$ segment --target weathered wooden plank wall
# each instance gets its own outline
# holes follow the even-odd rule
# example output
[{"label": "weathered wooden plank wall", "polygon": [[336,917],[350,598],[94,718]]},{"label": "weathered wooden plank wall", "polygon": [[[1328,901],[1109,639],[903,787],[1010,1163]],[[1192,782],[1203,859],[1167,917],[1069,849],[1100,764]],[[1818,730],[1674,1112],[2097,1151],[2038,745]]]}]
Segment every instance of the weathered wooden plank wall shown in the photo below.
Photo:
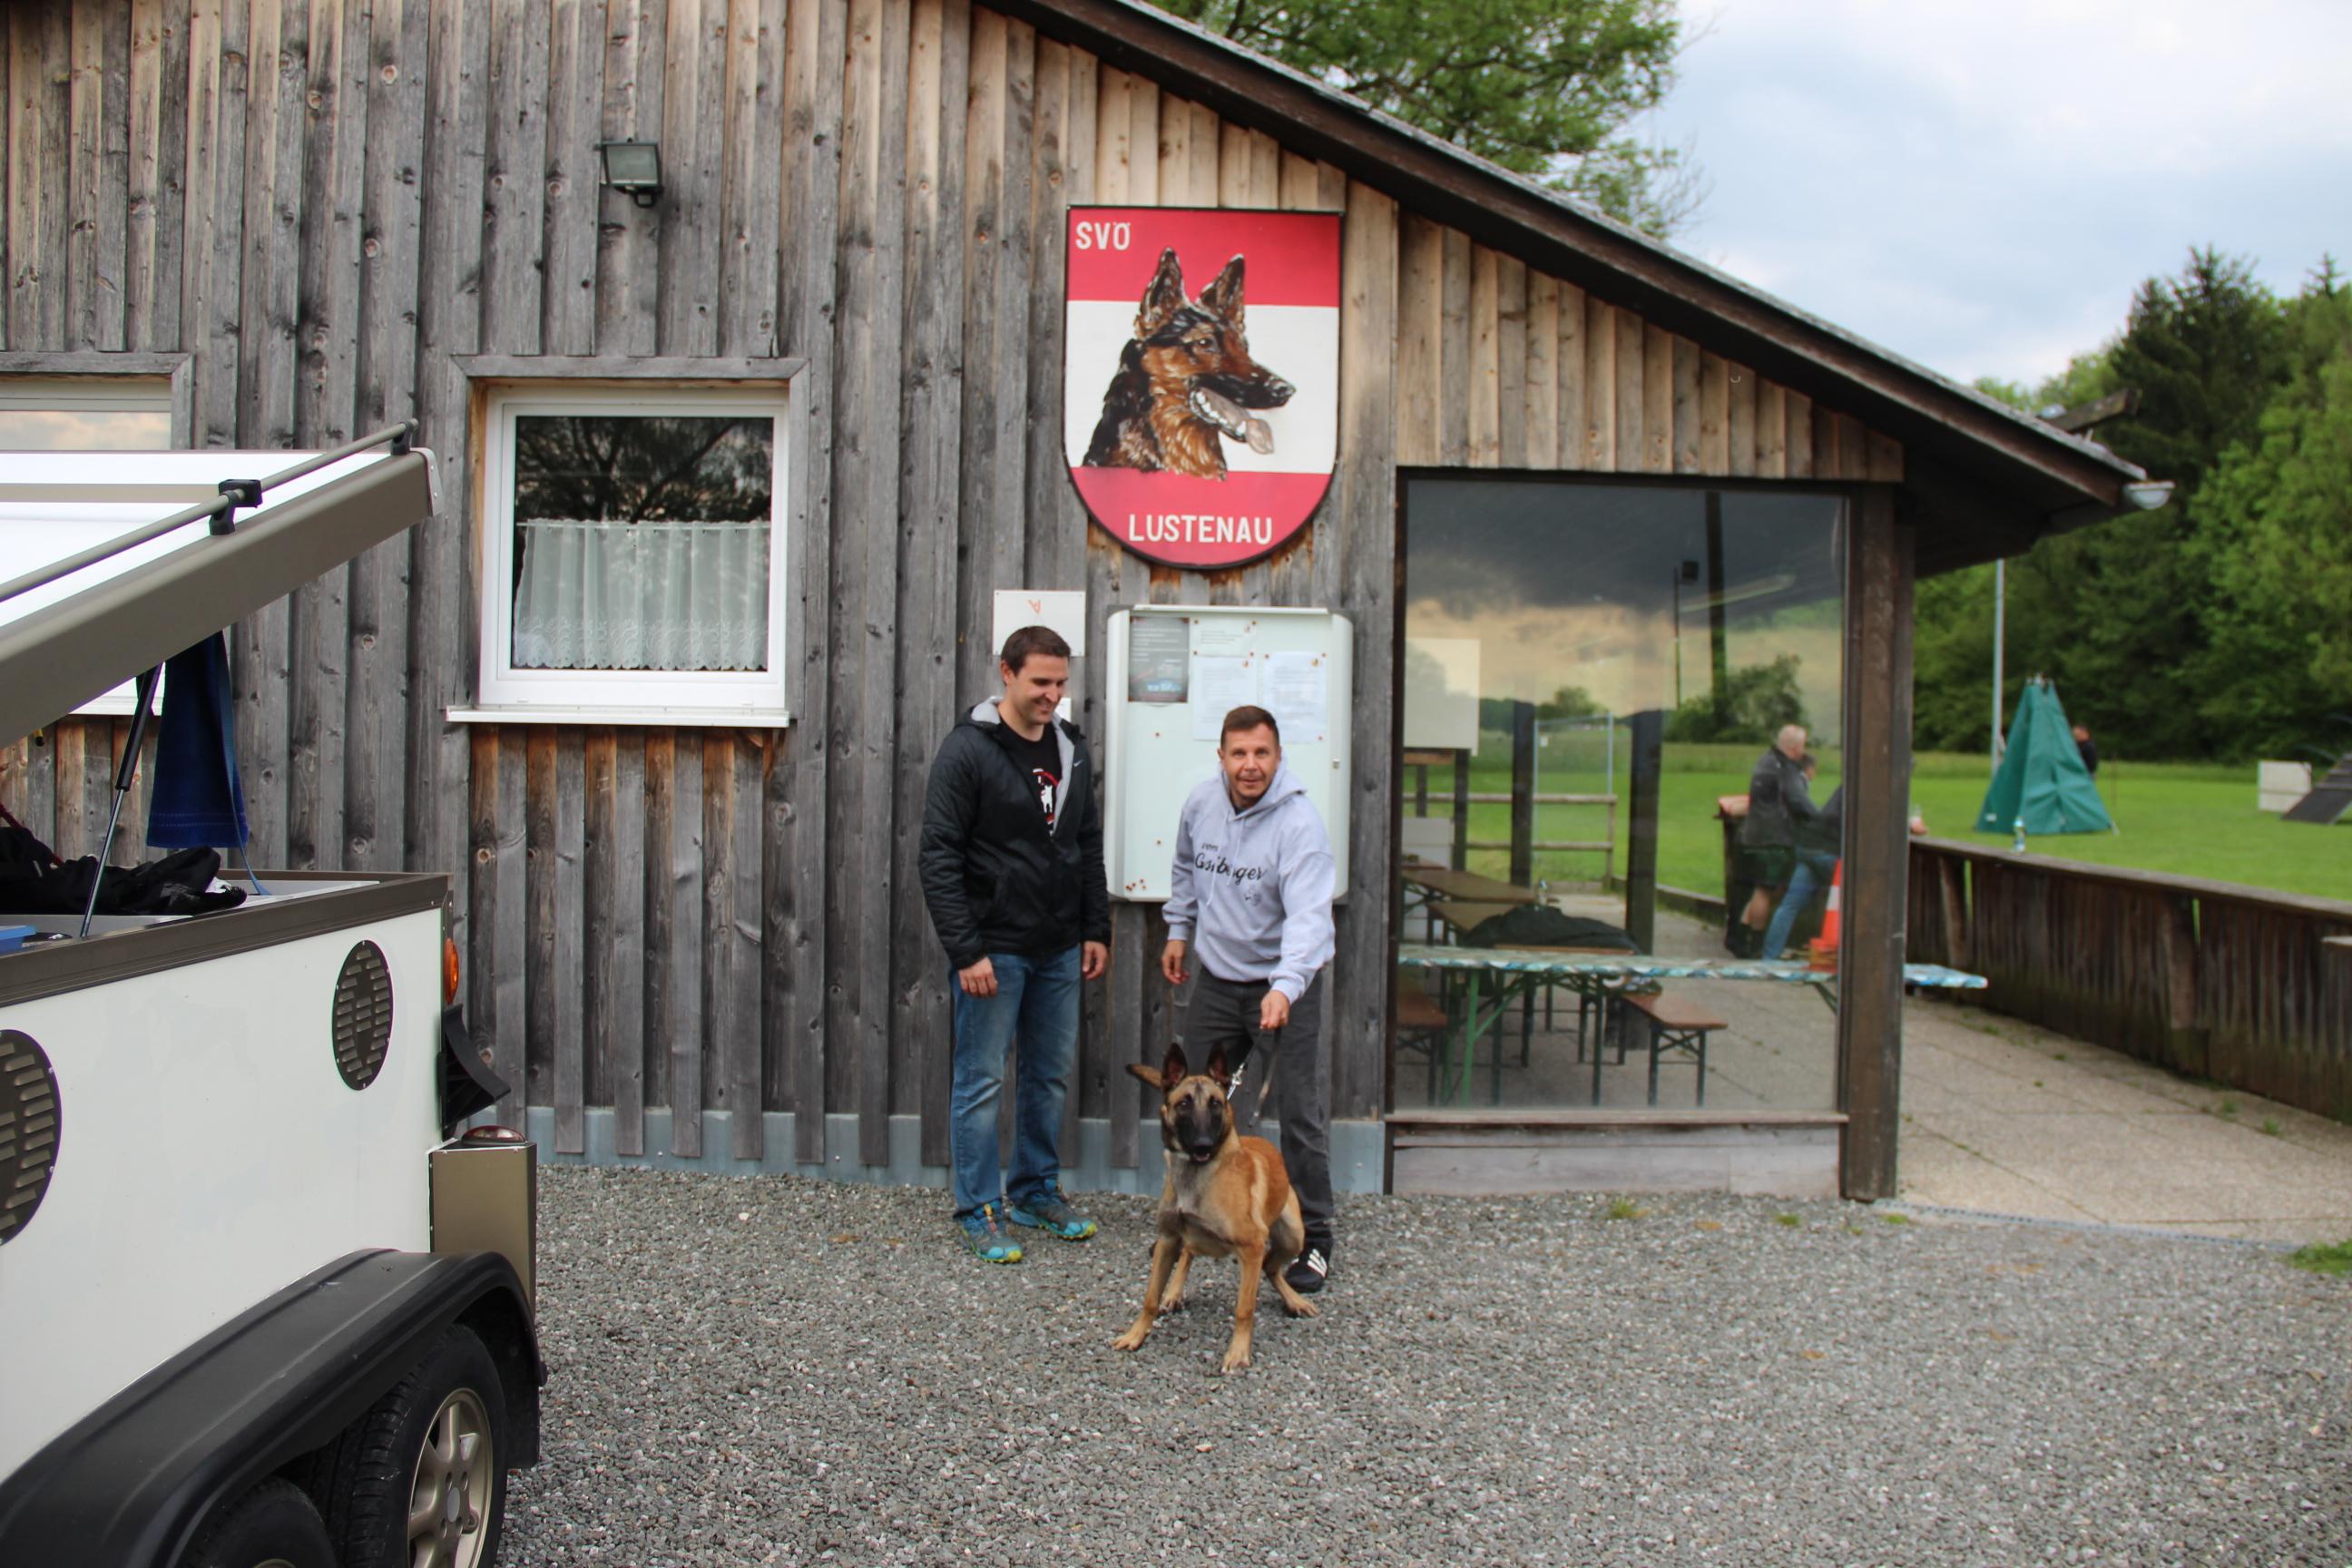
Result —
[{"label": "weathered wooden plank wall", "polygon": [[[1,13],[0,350],[186,352],[200,445],[323,443],[414,412],[443,461],[444,510],[424,526],[238,628],[239,746],[261,862],[450,871],[471,1016],[512,1082],[555,1110],[558,1149],[579,1149],[588,1108],[611,1107],[620,1152],[762,1156],[761,1111],[794,1111],[797,1159],[880,1163],[890,1116],[920,1115],[924,1159],[945,1163],[947,974],[919,902],[915,861],[926,763],[955,710],[992,689],[991,592],[1011,585],[1087,590],[1094,644],[1080,665],[1080,722],[1099,733],[1107,616],[1141,601],[1330,605],[1357,626],[1351,863],[1329,1033],[1335,1114],[1375,1116],[1384,1097],[1396,607],[1395,470],[1402,465],[1893,481],[1900,447],[1635,315],[1398,206],[1373,188],[969,0],[25,0]],[[793,726],[782,731],[452,724],[476,687],[472,391],[459,358],[475,355],[797,361],[791,539]],[[1074,202],[1334,209],[1344,214],[1340,465],[1318,522],[1278,558],[1206,576],[1150,568],[1089,527],[1063,468],[1061,235]],[[1108,1117],[1114,1163],[1134,1163],[1142,1093],[1118,1065],[1154,1055],[1180,1023],[1156,972],[1157,909],[1118,905],[1112,978],[1092,992],[1072,1119]],[[69,854],[94,848],[119,725],[99,721],[10,746],[0,797]],[[660,140],[668,189],[652,211],[597,188],[596,140]],[[698,1117],[673,1114],[667,1151],[647,1150],[646,1110],[730,1110],[727,1146],[705,1150]],[[832,1148],[822,1111],[856,1117],[855,1146]]]},{"label": "weathered wooden plank wall", "polygon": [[1402,216],[1397,315],[1395,451],[1399,465],[1900,483],[1904,474],[1901,446],[1696,344],[1474,242],[1409,212]]},{"label": "weathered wooden plank wall", "polygon": [[1914,961],[1952,963],[1987,975],[1986,1005],[2172,1068],[2341,1119],[2352,1111],[2352,903],[2267,893],[2243,887],[2057,861],[1942,840],[1916,840],[1911,846],[1909,954]]}]

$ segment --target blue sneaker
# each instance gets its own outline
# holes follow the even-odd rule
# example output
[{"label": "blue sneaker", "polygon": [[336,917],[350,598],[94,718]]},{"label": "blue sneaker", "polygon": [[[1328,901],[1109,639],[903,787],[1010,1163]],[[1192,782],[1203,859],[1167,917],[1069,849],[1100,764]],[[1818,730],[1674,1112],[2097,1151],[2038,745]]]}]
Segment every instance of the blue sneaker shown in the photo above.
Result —
[{"label": "blue sneaker", "polygon": [[1040,1228],[1064,1241],[1081,1241],[1095,1236],[1097,1228],[1096,1221],[1080,1215],[1069,1205],[1065,1195],[1057,1191],[1025,1204],[1009,1205],[1006,1217],[1013,1225]]},{"label": "blue sneaker", "polygon": [[1007,1238],[997,1224],[993,1206],[984,1205],[978,1211],[961,1217],[959,1221],[968,1250],[983,1262],[1006,1264],[1022,1261],[1023,1248]]}]

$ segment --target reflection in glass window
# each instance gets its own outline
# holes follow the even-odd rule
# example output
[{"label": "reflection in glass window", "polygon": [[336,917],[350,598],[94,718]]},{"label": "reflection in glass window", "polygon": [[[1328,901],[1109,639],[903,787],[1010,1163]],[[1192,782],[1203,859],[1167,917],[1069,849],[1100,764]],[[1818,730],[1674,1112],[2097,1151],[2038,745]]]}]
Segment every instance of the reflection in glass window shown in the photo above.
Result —
[{"label": "reflection in glass window", "polygon": [[[0,374],[0,452],[168,450],[173,445],[170,382],[164,377],[103,374],[68,376]],[[128,682],[74,710],[77,715],[124,714],[132,710],[134,686]],[[5,555],[26,554],[26,565],[53,559],[66,551],[50,548],[46,535],[37,539],[11,539]]]},{"label": "reflection in glass window", "polygon": [[0,451],[164,450],[173,445],[169,381],[159,377],[99,376],[0,376]]},{"label": "reflection in glass window", "polygon": [[[1837,867],[1842,835],[1843,501],[1785,489],[1416,478],[1406,484],[1403,941],[1611,948],[1682,958],[1809,957]],[[1834,973],[1811,981],[1791,967],[1789,979],[1671,979],[1649,989],[1580,979],[1532,988],[1465,1053],[1458,1038],[1399,1054],[1398,1105],[1429,1101],[1466,1108],[1694,1107],[1702,1090],[1696,1047],[1662,1048],[1652,1090],[1652,1035],[1706,1035],[1705,1107],[1825,1110],[1834,1105]],[[1462,980],[1423,976],[1458,1018]],[[1654,1022],[1660,1013],[1709,1021],[1704,1030]]]},{"label": "reflection in glass window", "polygon": [[755,670],[766,666],[768,581],[774,454],[772,419],[565,415],[520,416],[515,421],[513,663],[520,668]]}]

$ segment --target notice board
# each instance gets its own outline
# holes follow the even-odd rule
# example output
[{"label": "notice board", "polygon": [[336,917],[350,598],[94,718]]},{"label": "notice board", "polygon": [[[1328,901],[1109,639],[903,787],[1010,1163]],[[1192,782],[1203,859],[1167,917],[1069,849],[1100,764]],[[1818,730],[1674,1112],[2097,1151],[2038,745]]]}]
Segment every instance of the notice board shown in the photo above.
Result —
[{"label": "notice board", "polygon": [[1329,830],[1342,897],[1349,883],[1348,826],[1351,763],[1352,623],[1324,609],[1149,605],[1109,616],[1105,816],[1106,858],[1112,897],[1139,901],[1163,901],[1168,895],[1176,829],[1182,803],[1198,782],[1216,775],[1218,731],[1228,710],[1246,703],[1266,708],[1277,717],[1286,766],[1300,780]]}]

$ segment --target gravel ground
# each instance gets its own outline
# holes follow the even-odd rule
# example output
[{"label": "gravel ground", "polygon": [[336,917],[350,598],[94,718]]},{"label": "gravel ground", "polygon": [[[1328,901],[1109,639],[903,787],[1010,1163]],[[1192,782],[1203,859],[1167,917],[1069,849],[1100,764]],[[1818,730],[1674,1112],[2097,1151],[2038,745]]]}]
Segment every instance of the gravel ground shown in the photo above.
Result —
[{"label": "gravel ground", "polygon": [[1263,1293],[1252,1371],[1217,1377],[1235,1282],[1229,1261],[1195,1268],[1192,1300],[1132,1356],[1107,1345],[1132,1317],[1147,1268],[1148,1202],[1092,1197],[1104,1234],[1083,1245],[1037,1241],[1021,1266],[990,1268],[953,1250],[940,1192],[607,1170],[541,1173],[541,1331],[550,1367],[541,1466],[514,1477],[504,1560],[509,1565],[998,1563],[1518,1563],[2352,1564],[2352,1281],[2307,1276],[2262,1247],[2101,1230],[1886,1217],[1885,1209],[1713,1195],[1612,1200],[1375,1198],[1343,1206],[1338,1268],[1316,1320],[1292,1321]]}]

